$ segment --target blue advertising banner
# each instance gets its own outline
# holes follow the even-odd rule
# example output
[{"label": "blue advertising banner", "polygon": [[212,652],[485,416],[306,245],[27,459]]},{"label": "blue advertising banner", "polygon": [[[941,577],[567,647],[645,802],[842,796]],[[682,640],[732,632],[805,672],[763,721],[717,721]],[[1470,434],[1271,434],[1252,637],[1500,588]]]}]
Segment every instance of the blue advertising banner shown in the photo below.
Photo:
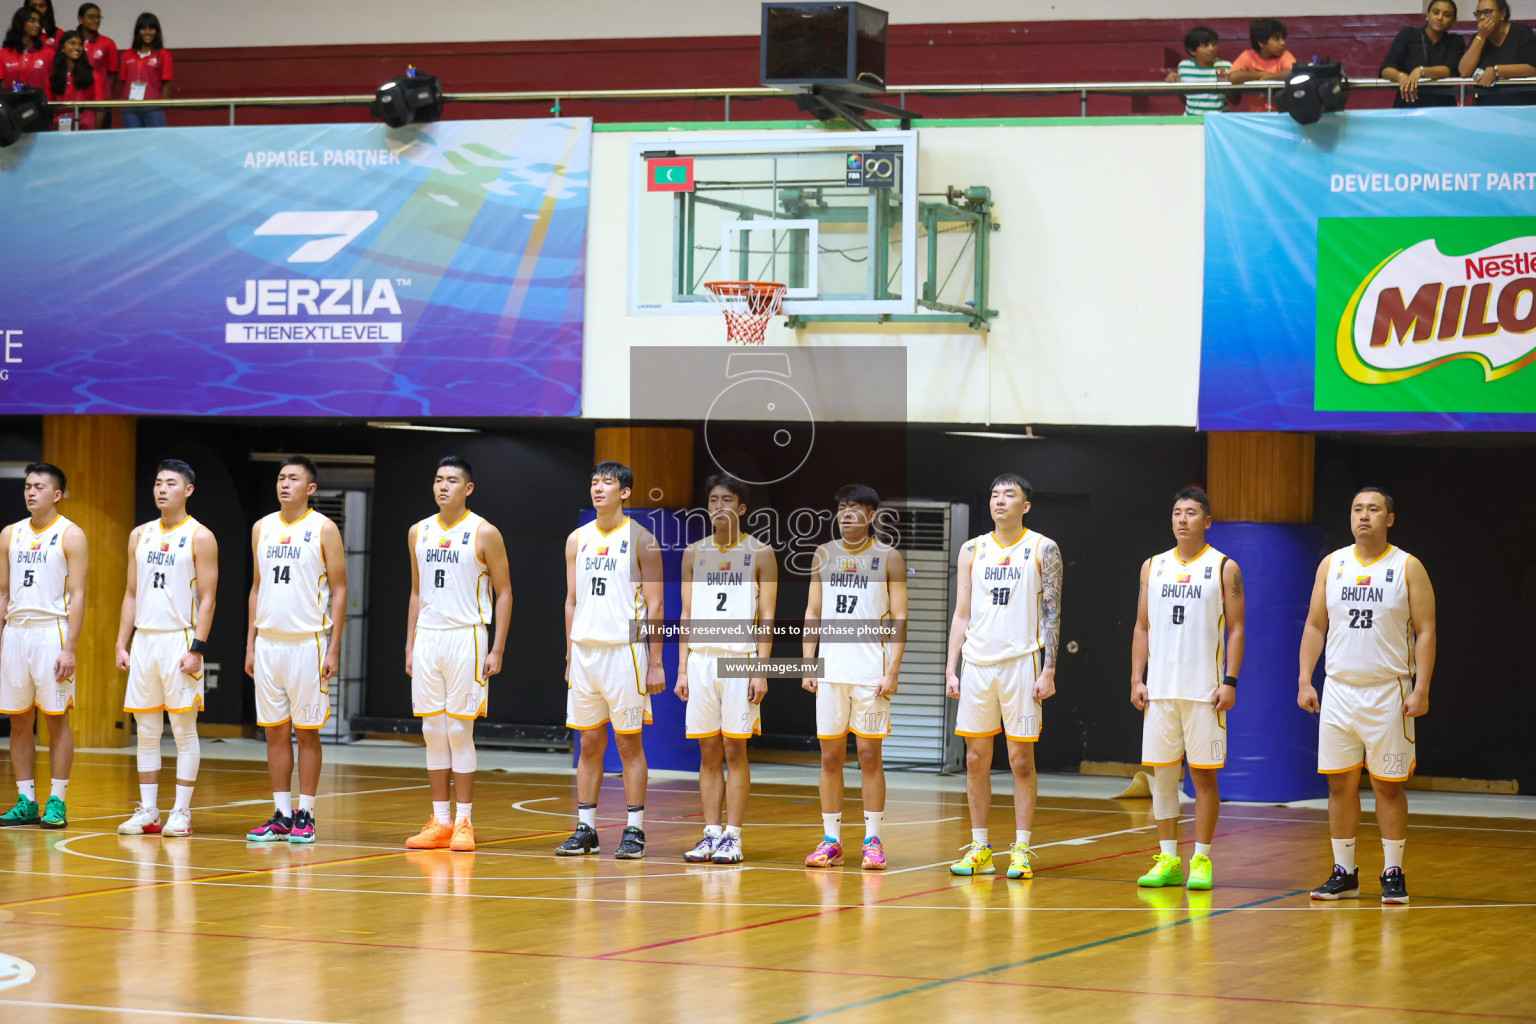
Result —
[{"label": "blue advertising banner", "polygon": [[1536,107],[1364,111],[1333,116],[1304,129],[1282,114],[1234,114],[1206,118],[1206,243],[1199,427],[1206,430],[1536,430],[1536,227],[1536,167],[1529,159],[1536,141]]},{"label": "blue advertising banner", "polygon": [[377,124],[192,128],[34,135],[0,153],[0,197],[10,214],[0,257],[6,299],[0,310],[0,408],[9,413],[109,413],[274,416],[534,416],[579,414],[591,123],[584,119],[447,121],[395,131]]}]

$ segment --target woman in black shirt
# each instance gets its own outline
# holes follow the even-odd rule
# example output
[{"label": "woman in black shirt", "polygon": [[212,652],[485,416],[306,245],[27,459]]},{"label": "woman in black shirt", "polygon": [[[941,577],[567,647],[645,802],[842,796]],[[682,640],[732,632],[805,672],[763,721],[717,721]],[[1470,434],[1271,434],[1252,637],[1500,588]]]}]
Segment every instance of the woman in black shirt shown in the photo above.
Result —
[{"label": "woman in black shirt", "polygon": [[1424,26],[1403,28],[1395,37],[1379,71],[1380,76],[1399,84],[1399,95],[1394,98],[1394,107],[1456,106],[1456,96],[1451,89],[1430,87],[1420,90],[1420,82],[1450,77],[1458,68],[1466,46],[1465,40],[1449,31],[1457,19],[1457,8],[1454,0],[1431,0],[1426,11]]},{"label": "woman in black shirt", "polygon": [[1508,0],[1477,0],[1475,13],[1478,24],[1477,34],[1472,37],[1460,62],[1459,71],[1463,77],[1475,77],[1478,87],[1475,94],[1478,105],[1536,105],[1536,83],[1497,85],[1504,80],[1536,77],[1536,34],[1529,26],[1511,22]]}]

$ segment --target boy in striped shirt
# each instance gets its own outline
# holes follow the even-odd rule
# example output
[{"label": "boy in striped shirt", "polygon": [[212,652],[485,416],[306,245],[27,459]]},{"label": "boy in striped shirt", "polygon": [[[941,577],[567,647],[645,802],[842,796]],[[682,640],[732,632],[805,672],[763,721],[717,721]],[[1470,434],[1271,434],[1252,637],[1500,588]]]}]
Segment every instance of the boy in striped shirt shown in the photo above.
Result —
[{"label": "boy in striped shirt", "polygon": [[[1232,65],[1229,61],[1217,59],[1219,37],[1215,31],[1205,26],[1196,26],[1185,35],[1184,44],[1190,57],[1180,62],[1176,70],[1169,73],[1166,82],[1227,82]],[[1200,93],[1184,93],[1185,115],[1199,115],[1222,112],[1228,109],[1227,93],[1222,92]]]}]

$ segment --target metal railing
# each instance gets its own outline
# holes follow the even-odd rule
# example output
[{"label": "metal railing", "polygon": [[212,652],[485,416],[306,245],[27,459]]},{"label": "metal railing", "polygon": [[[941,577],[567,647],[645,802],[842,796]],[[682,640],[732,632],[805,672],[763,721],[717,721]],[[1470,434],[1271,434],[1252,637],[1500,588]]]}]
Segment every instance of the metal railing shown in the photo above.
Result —
[{"label": "metal railing", "polygon": [[[1260,81],[1242,84],[1131,81],[1082,83],[991,83],[891,86],[885,94],[904,106],[909,97],[956,95],[1079,95],[1081,117],[1087,117],[1090,95],[1150,95],[1262,90],[1272,92],[1284,87],[1284,81]],[[446,103],[550,103],[550,113],[559,116],[564,103],[575,101],[696,99],[723,100],[723,123],[731,123],[731,99],[793,98],[794,94],[770,87],[688,89],[678,88],[514,91],[444,94]],[[228,109],[230,125],[235,124],[237,108],[270,107],[369,106],[373,95],[355,95],[181,98],[162,100],[116,100],[74,105],[75,112],[84,109]],[[1420,88],[1456,88],[1459,102],[1466,103],[1468,88],[1477,86],[1474,79],[1456,77],[1420,82]],[[1398,83],[1378,78],[1348,78],[1351,89],[1398,89]],[[1536,79],[1502,79],[1499,83],[1536,85]]]}]

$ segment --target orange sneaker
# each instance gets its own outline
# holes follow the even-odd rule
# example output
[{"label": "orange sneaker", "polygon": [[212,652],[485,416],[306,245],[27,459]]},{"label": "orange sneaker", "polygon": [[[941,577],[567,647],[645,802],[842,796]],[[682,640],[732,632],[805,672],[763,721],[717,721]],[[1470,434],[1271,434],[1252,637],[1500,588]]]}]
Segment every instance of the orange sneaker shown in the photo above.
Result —
[{"label": "orange sneaker", "polygon": [[439,823],[434,815],[418,834],[406,840],[405,846],[409,849],[443,849],[450,848],[454,830],[450,826]]},{"label": "orange sneaker", "polygon": [[467,820],[460,820],[453,828],[450,849],[455,852],[473,852],[476,847],[473,825]]}]

